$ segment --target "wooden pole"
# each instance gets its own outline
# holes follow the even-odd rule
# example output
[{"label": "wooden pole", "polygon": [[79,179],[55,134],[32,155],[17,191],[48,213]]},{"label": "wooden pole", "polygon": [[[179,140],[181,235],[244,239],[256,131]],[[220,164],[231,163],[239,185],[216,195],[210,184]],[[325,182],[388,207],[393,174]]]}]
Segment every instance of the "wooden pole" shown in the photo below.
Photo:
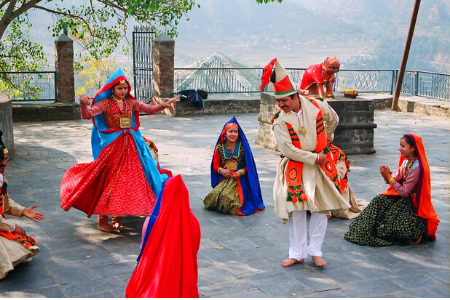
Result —
[{"label": "wooden pole", "polygon": [[401,90],[402,85],[408,57],[416,22],[420,4],[421,0],[415,0],[415,2],[412,14],[408,33],[406,41],[402,59],[397,80],[391,108],[392,110],[396,111],[398,106],[398,102]]}]

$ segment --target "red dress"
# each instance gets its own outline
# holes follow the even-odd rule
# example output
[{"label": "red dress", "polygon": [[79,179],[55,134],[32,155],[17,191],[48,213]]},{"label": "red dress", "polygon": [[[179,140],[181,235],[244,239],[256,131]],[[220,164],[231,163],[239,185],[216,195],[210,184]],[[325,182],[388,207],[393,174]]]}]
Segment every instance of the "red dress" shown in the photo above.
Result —
[{"label": "red dress", "polygon": [[[92,214],[111,215],[150,215],[154,205],[156,198],[145,176],[133,136],[129,130],[123,133],[101,151],[97,159],[90,163],[77,164],[68,169],[64,175],[61,184],[61,207],[66,210],[73,207],[86,212],[89,218]],[[106,109],[103,114],[109,128],[120,128],[119,121],[120,117],[132,117],[132,111],[120,112],[110,99],[100,100]],[[126,99],[127,105],[131,106],[130,99]]]},{"label": "red dress", "polygon": [[332,73],[330,77],[324,78],[324,74],[322,71],[322,63],[318,63],[320,64],[315,64],[308,67],[303,76],[302,79],[300,87],[302,89],[308,89],[311,85],[316,84],[322,84],[332,83],[335,81],[335,77]]}]

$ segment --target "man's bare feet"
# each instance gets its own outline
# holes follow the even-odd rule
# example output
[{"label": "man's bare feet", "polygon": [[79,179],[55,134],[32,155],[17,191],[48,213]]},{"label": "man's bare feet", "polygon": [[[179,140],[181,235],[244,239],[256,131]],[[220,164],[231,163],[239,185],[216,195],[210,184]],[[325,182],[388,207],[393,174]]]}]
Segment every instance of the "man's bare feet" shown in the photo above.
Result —
[{"label": "man's bare feet", "polygon": [[325,266],[326,265],[326,261],[320,256],[312,256],[313,261],[314,261],[316,266],[321,267]]},{"label": "man's bare feet", "polygon": [[294,264],[300,264],[304,262],[304,259],[298,260],[291,258],[289,258],[282,261],[282,266],[284,267],[288,267]]},{"label": "man's bare feet", "polygon": [[422,236],[420,236],[420,237],[414,240],[411,240],[411,245],[415,245],[420,243],[422,238]]}]

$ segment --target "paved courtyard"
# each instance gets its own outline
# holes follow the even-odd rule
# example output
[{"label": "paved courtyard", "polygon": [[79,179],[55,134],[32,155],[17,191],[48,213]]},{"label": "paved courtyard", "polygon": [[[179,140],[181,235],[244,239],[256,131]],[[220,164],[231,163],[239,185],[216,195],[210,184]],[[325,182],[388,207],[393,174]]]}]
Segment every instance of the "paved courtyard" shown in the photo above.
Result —
[{"label": "paved courtyard", "polygon": [[[376,155],[350,155],[351,165],[349,181],[359,198],[370,200],[387,188],[378,171],[379,164],[387,164],[393,169],[397,164],[399,138],[405,133],[415,133],[423,137],[431,170],[432,199],[441,221],[436,242],[426,242],[413,246],[406,245],[381,248],[357,246],[342,239],[351,221],[333,218],[329,222],[323,249],[324,257],[328,264],[323,268],[317,268],[309,258],[302,264],[283,269],[281,262],[288,254],[288,228],[274,215],[272,189],[279,154],[255,144],[258,131],[257,114],[236,115],[252,147],[260,179],[266,209],[258,214],[243,217],[226,215],[205,210],[201,200],[211,191],[209,170],[214,144],[223,125],[233,115],[205,116],[172,118],[162,115],[140,117],[142,134],[153,140],[159,149],[161,167],[170,169],[175,174],[181,174],[189,190],[191,207],[201,226],[202,236],[198,258],[199,276],[198,285],[201,297],[261,297],[449,297],[450,271],[449,249],[450,233],[449,214],[450,186],[450,119],[386,111],[376,111],[375,147]],[[92,124],[89,120],[31,123],[14,123],[14,133],[16,156],[7,167],[6,176],[9,180],[9,192],[11,197],[24,206],[38,204],[38,209],[46,215],[40,224],[27,220],[17,220],[38,242],[42,251],[31,262],[20,265],[0,282],[0,297],[123,297],[126,286],[135,267],[141,238],[141,229],[144,219],[137,217],[124,217],[125,230],[115,235],[97,231],[95,218],[88,219],[85,214],[75,209],[65,212],[60,207],[59,189],[62,175],[72,164],[91,161],[90,132]]]}]

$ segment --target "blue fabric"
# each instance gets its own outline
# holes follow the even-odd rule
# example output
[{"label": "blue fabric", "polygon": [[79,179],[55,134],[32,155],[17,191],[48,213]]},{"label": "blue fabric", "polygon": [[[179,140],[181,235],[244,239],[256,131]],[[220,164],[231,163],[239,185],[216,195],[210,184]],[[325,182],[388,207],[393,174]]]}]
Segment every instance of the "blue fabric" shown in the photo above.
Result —
[{"label": "blue fabric", "polygon": [[[246,175],[240,177],[240,181],[243,193],[244,200],[241,209],[241,214],[248,215],[255,213],[256,210],[260,210],[265,208],[260,187],[258,174],[250,146],[242,129],[235,117],[234,116],[224,125],[223,130],[227,124],[234,123],[238,125],[239,139],[243,144],[245,156],[245,160],[247,171]],[[214,171],[213,165],[214,159],[214,153],[211,163],[211,185],[213,188],[220,183],[223,178],[223,176]],[[222,131],[217,141],[216,146],[220,142]],[[243,167],[238,165],[238,169]]]},{"label": "blue fabric", "polygon": [[[129,132],[133,137],[146,178],[150,186],[156,197],[157,197],[161,191],[164,180],[168,178],[168,174],[160,174],[156,162],[153,158],[141,134],[139,128],[135,131],[131,129],[124,129],[114,132],[102,132],[110,129],[106,124],[103,114],[94,116],[93,121],[95,125],[92,129],[91,136],[91,143],[94,160],[97,158],[103,149],[112,143],[121,135]],[[105,83],[101,89],[97,93],[94,99],[93,105],[103,99],[110,98],[112,94],[111,88],[121,80],[126,80],[125,75],[121,69],[119,68]],[[133,112],[132,117],[132,127],[137,127],[136,115]],[[128,93],[127,96],[131,96]]]}]

